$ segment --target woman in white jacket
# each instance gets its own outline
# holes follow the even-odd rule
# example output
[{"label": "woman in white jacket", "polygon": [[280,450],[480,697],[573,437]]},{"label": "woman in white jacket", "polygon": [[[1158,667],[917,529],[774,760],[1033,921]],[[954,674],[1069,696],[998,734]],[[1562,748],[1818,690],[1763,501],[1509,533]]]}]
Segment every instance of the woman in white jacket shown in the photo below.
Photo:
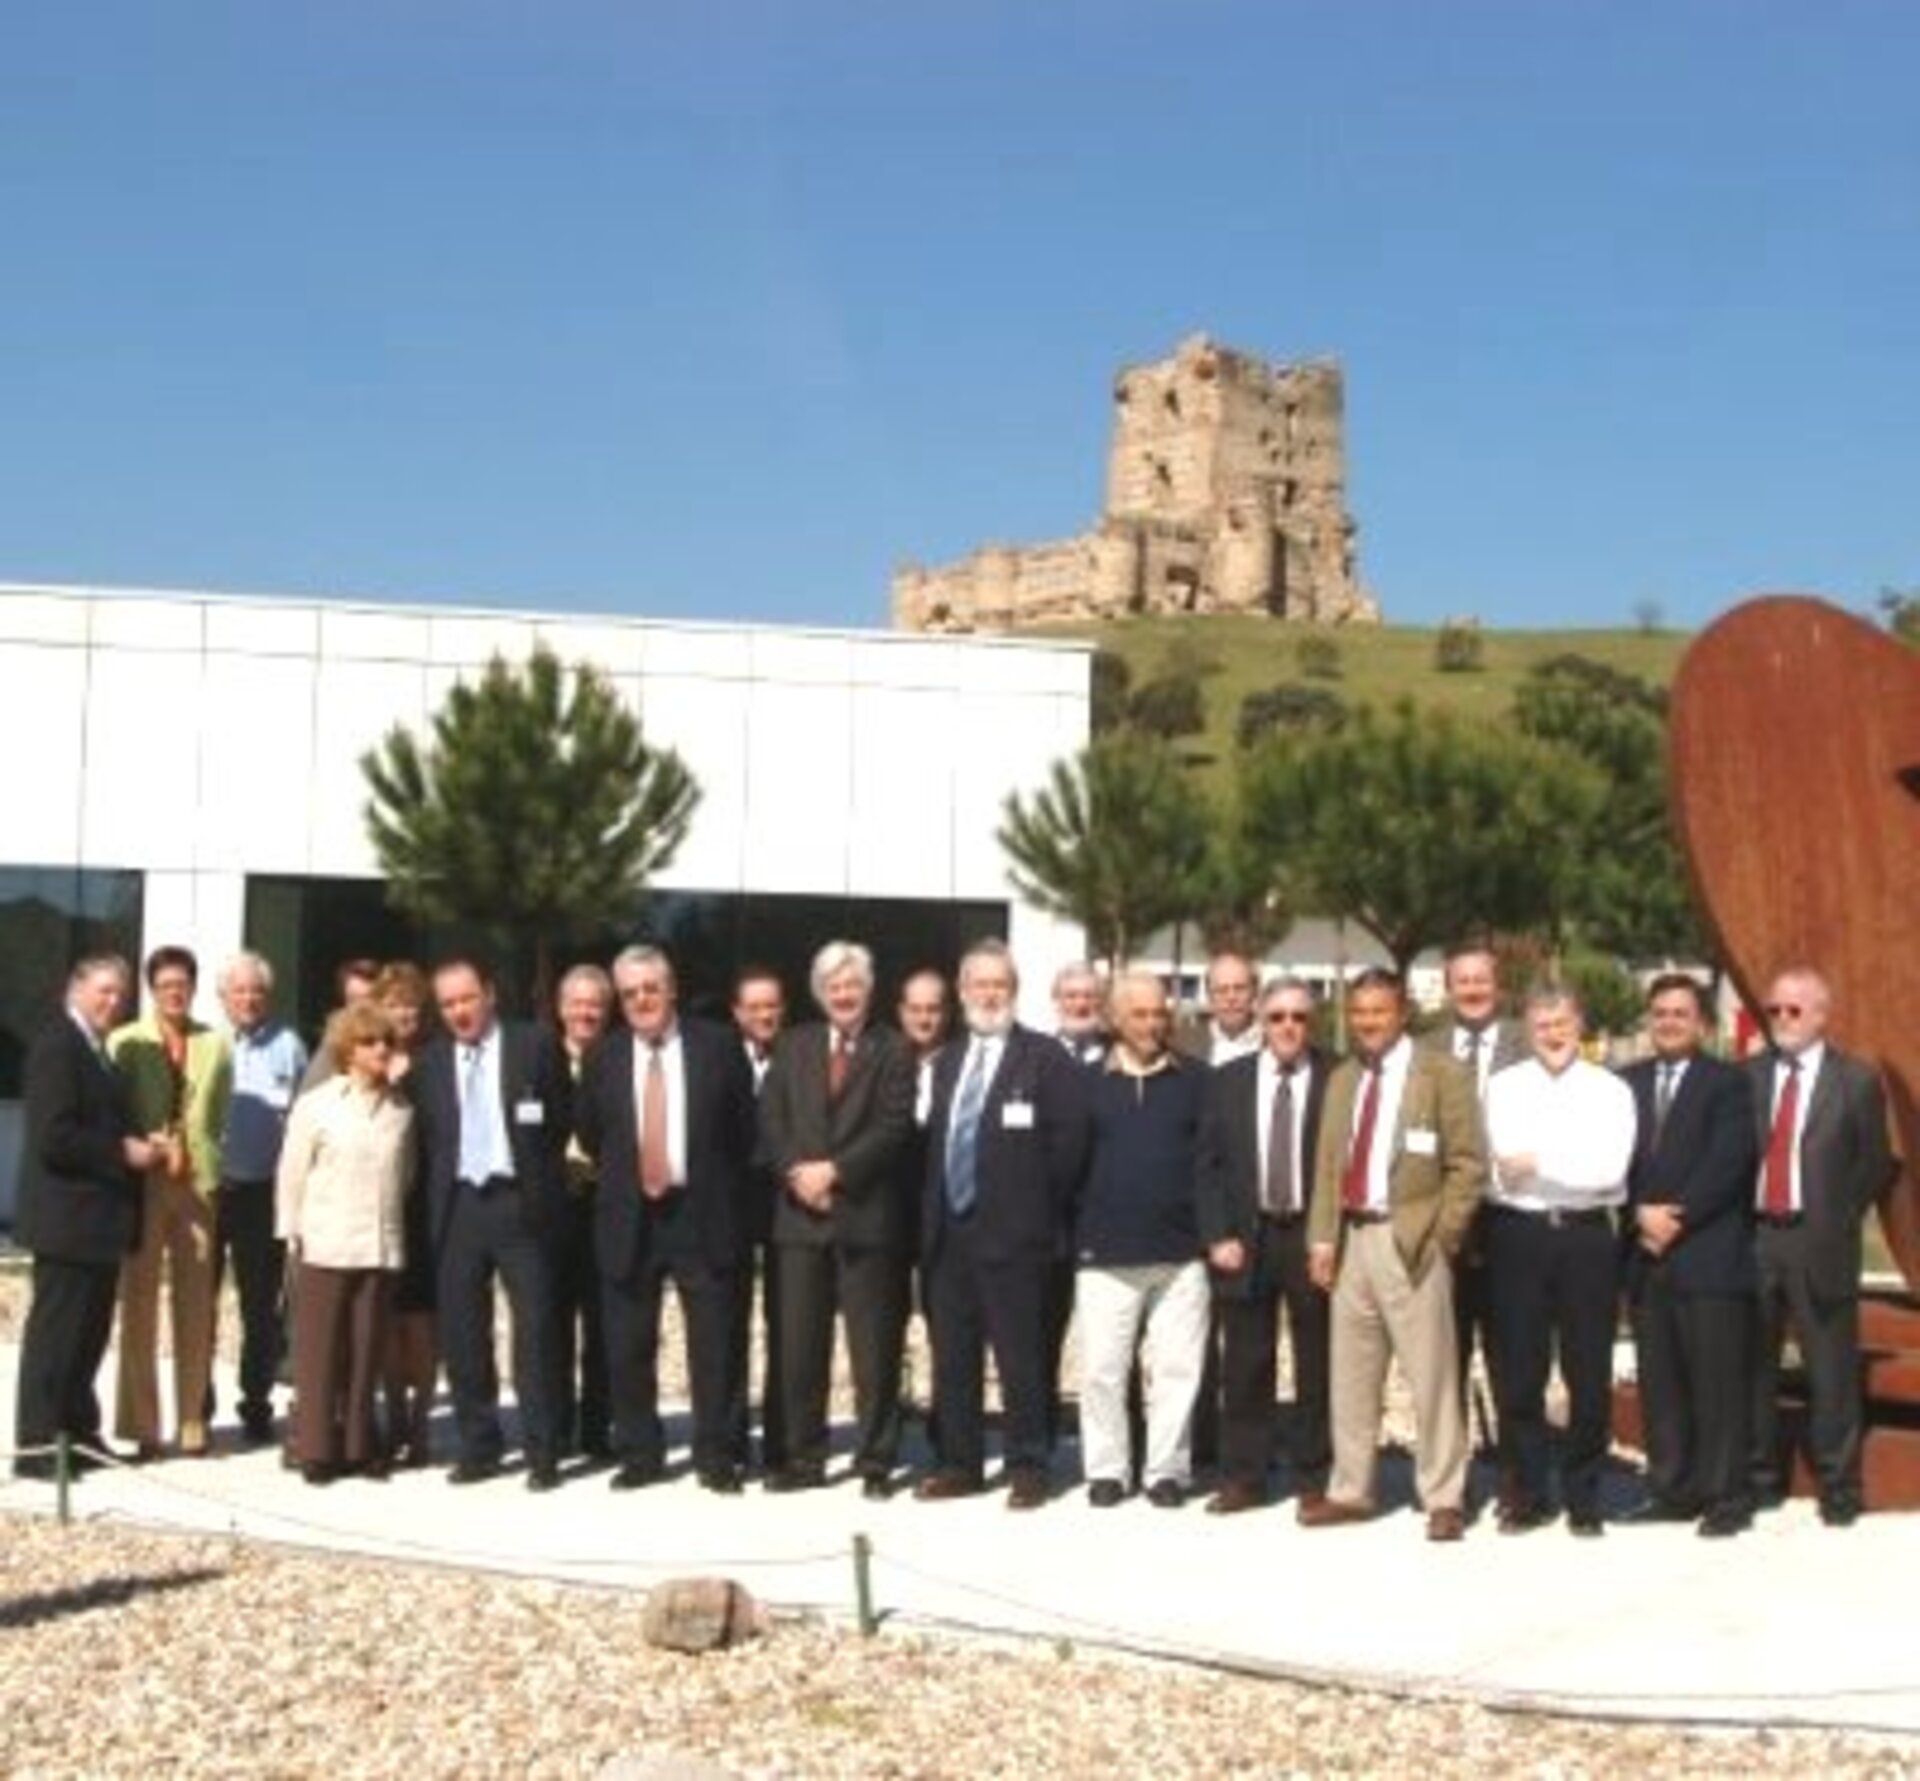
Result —
[{"label": "woman in white jacket", "polygon": [[412,1108],[389,1087],[387,1065],[394,1034],[388,1016],[376,1006],[362,1004],[340,1010],[329,1023],[324,1045],[338,1073],[300,1097],[290,1117],[277,1174],[277,1230],[296,1266],[294,1352],[297,1453],[306,1482],[322,1485],[347,1472],[383,1478],[387,1467],[373,1422],[373,1395],[383,1353],[384,1329],[392,1292],[405,1258],[403,1209],[415,1173]]}]

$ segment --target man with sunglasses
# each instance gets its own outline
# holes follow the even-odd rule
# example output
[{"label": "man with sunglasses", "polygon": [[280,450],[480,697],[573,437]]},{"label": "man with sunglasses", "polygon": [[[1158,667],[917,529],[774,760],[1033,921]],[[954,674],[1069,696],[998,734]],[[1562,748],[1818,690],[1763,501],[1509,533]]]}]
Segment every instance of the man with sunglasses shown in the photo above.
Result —
[{"label": "man with sunglasses", "polygon": [[1860,1513],[1862,1410],[1859,1376],[1859,1287],[1862,1223],[1892,1171],[1883,1089],[1876,1070],[1827,1042],[1832,995],[1821,975],[1807,967],[1793,967],[1773,978],[1764,1006],[1771,1049],[1747,1064],[1754,1093],[1761,1160],[1754,1191],[1760,1280],[1752,1402],[1750,1472],[1755,1496],[1762,1504],[1780,1500],[1787,1474],[1778,1418],[1780,1355],[1786,1325],[1791,1322],[1805,1371],[1808,1403],[1807,1444],[1818,1484],[1821,1519],[1829,1526],[1849,1527]]},{"label": "man with sunglasses", "polygon": [[1208,1080],[1198,1171],[1198,1209],[1223,1342],[1220,1454],[1223,1477],[1207,1511],[1225,1516],[1263,1504],[1275,1434],[1276,1338],[1284,1305],[1292,1357],[1294,1411],[1288,1456],[1300,1514],[1323,1499],[1331,1460],[1328,1412],[1328,1297],[1309,1277],[1306,1219],[1329,1062],[1312,1044],[1313,996],[1306,983],[1288,976],[1269,985],[1260,1001],[1261,1051],[1223,1064]]}]

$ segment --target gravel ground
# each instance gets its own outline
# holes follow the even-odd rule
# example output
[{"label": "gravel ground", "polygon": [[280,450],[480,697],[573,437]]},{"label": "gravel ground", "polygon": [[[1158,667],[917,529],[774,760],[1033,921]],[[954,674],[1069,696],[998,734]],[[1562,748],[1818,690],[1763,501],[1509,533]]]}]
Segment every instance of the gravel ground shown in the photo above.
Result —
[{"label": "gravel ground", "polygon": [[556,1585],[438,1572],[11,1515],[0,1560],[0,1768],[10,1775],[592,1775],[618,1757],[617,1774],[864,1776],[1354,1774],[1903,1774],[1920,1756],[1913,1742],[1816,1733],[1714,1732],[1497,1715],[1472,1706],[1394,1699],[1136,1663],[1042,1643],[1006,1649],[895,1632],[870,1640],[813,1624],[777,1622],[767,1637],[727,1653],[694,1659],[656,1652],[641,1642],[641,1598]]}]

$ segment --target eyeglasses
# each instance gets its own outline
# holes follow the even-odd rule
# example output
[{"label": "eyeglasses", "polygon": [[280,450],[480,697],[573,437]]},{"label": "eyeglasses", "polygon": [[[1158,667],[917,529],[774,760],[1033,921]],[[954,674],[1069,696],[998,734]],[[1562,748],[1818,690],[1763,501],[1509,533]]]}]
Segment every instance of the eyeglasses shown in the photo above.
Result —
[{"label": "eyeglasses", "polygon": [[1291,1025],[1304,1026],[1308,1024],[1311,1017],[1308,1013],[1294,1010],[1278,1010],[1269,1012],[1263,1017],[1267,1025]]},{"label": "eyeglasses", "polygon": [[1804,1009],[1801,1004],[1771,1003],[1765,1006],[1764,1011],[1769,1018],[1783,1017],[1797,1019],[1803,1015]]}]

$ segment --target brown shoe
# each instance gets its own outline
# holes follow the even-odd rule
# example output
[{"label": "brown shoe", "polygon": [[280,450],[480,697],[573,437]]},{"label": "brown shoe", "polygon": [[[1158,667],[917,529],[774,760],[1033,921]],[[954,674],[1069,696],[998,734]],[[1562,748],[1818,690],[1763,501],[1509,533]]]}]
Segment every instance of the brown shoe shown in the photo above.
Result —
[{"label": "brown shoe", "polygon": [[1296,1518],[1301,1527],[1320,1528],[1365,1522],[1372,1518],[1374,1511],[1371,1504],[1350,1503],[1329,1497],[1322,1497],[1311,1501],[1303,1499],[1296,1513]]},{"label": "brown shoe", "polygon": [[1465,1532],[1465,1520],[1462,1511],[1457,1508],[1439,1508],[1430,1512],[1427,1521],[1427,1540],[1434,1542],[1455,1542],[1463,1539]]},{"label": "brown shoe", "polygon": [[921,1501],[937,1501],[957,1499],[979,1494],[983,1487],[981,1481],[971,1474],[952,1470],[931,1472],[917,1481],[912,1492],[914,1498]]},{"label": "brown shoe", "polygon": [[1324,1490],[1307,1490],[1299,1493],[1296,1502],[1296,1520],[1305,1525],[1311,1525],[1308,1519],[1310,1515],[1317,1513],[1325,1505],[1327,1498]]},{"label": "brown shoe", "polygon": [[1244,1481],[1228,1480],[1205,1503],[1205,1512],[1214,1515],[1232,1515],[1260,1508],[1264,1505],[1264,1493],[1257,1487]]},{"label": "brown shoe", "polygon": [[1033,1510],[1045,1505],[1049,1498],[1048,1478],[1044,1472],[1031,1468],[1021,1468],[1010,1473],[1006,1507],[1012,1510]]}]

